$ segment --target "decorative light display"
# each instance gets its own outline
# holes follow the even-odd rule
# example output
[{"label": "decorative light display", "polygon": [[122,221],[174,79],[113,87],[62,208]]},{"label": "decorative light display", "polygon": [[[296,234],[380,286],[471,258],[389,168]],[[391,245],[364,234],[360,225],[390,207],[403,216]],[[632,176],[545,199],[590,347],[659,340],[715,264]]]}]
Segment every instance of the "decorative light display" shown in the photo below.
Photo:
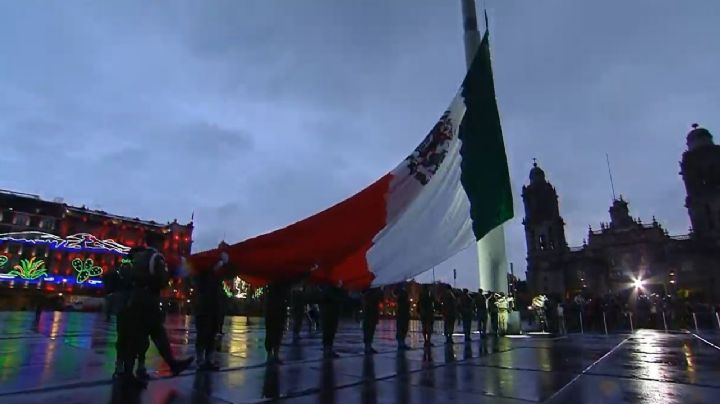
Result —
[{"label": "decorative light display", "polygon": [[47,233],[36,231],[29,231],[27,232],[17,232],[0,234],[0,243],[5,242],[16,242],[24,244],[39,245],[48,245],[50,249],[69,250],[74,252],[111,253],[122,255],[127,254],[131,248],[120,244],[113,240],[109,239],[102,240],[90,234],[84,233],[80,233],[62,238],[58,236]]},{"label": "decorative light display", "polygon": [[103,271],[102,267],[94,265],[94,261],[90,258],[84,260],[77,258],[71,262],[72,267],[77,273],[77,283],[83,283],[91,277],[97,277],[102,275]]},{"label": "decorative light display", "polygon": [[8,261],[9,260],[7,256],[1,255],[0,256],[0,268],[2,268]]},{"label": "decorative light display", "polygon": [[233,296],[232,292],[229,285],[224,281],[223,280],[222,284],[224,292],[228,298]]},{"label": "decorative light display", "polygon": [[47,270],[44,266],[44,260],[36,260],[34,256],[29,259],[21,259],[19,264],[17,264],[14,266],[12,271],[8,272],[8,275],[14,275],[19,277],[23,279],[33,280],[43,276],[47,276]]}]

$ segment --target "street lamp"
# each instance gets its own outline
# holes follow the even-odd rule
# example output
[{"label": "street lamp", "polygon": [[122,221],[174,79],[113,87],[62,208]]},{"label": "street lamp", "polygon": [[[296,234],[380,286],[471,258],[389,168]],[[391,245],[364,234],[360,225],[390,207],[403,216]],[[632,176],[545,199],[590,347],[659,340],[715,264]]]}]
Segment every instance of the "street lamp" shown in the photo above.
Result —
[{"label": "street lamp", "polygon": [[641,278],[637,278],[633,280],[633,285],[636,289],[640,289],[643,288],[644,282]]}]

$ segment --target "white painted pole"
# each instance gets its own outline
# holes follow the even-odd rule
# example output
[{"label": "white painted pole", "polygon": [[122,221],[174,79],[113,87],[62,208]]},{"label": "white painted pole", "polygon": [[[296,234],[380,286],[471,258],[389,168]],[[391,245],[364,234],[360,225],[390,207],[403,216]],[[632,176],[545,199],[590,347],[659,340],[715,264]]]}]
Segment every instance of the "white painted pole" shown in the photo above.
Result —
[{"label": "white painted pole", "polygon": [[717,311],[715,314],[718,325],[719,329],[720,327],[720,315]]},{"label": "white painted pole", "polygon": [[699,330],[698,326],[696,313],[693,313],[693,317],[695,328],[696,333],[700,331]]},{"label": "white painted pole", "polygon": [[631,334],[634,333],[634,330],[632,316],[632,312],[628,312],[628,315],[630,324]]},{"label": "white painted pole", "polygon": [[582,335],[583,333],[584,335],[583,322],[582,310],[579,314],[580,330]]},{"label": "white painted pole", "polygon": [[[508,288],[507,271],[508,263],[505,244],[505,234],[503,225],[499,225],[477,242],[477,251],[480,288],[496,292],[507,292]],[[475,0],[461,0],[463,21],[466,65],[469,68],[480,45],[481,39],[478,27]]]},{"label": "white painted pole", "polygon": [[666,320],[666,318],[664,310],[663,309],[662,316],[664,325],[665,333],[668,333],[668,328]]}]

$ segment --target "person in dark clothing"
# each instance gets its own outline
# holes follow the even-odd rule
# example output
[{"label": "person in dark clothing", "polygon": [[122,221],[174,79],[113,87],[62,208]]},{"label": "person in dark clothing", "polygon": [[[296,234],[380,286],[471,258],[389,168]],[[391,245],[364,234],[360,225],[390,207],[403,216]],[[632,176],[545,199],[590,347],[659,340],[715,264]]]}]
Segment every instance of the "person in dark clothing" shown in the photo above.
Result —
[{"label": "person in dark clothing", "polygon": [[452,344],[453,342],[452,336],[455,331],[455,323],[457,320],[457,301],[450,285],[447,285],[441,299],[444,328],[445,342],[447,344]]},{"label": "person in dark clothing", "polygon": [[400,284],[395,291],[396,302],[397,306],[396,319],[396,337],[398,344],[398,348],[402,350],[405,349],[409,349],[409,347],[406,343],[406,339],[409,328],[410,318],[410,302],[408,294],[404,284]]},{"label": "person in dark clothing", "polygon": [[480,333],[481,337],[486,335],[487,327],[487,314],[488,316],[487,307],[487,302],[482,289],[479,289],[477,294],[475,298],[475,310],[477,318],[478,324],[478,330]]},{"label": "person in dark clothing", "polygon": [[327,286],[323,288],[320,306],[320,311],[322,334],[323,354],[325,358],[334,358],[339,356],[333,350],[334,341],[339,323],[339,319],[341,312],[342,304],[344,300],[344,294],[341,281],[337,286]]},{"label": "person in dark clothing", "polygon": [[457,300],[450,286],[447,285],[441,299],[443,320],[444,322],[444,333],[446,340],[446,344],[453,344],[453,335],[457,318]]},{"label": "person in dark clothing", "polygon": [[267,363],[281,363],[279,356],[279,351],[287,318],[287,308],[291,285],[289,282],[283,282],[277,281],[269,284],[265,294],[265,323],[266,327],[265,346],[267,354]]},{"label": "person in dark clothing", "polygon": [[498,320],[499,312],[498,308],[496,304],[497,300],[497,296],[494,292],[489,292],[489,298],[487,299],[487,303],[491,326],[491,330],[492,334],[497,335],[498,333],[498,324],[499,324]]},{"label": "person in dark clothing", "polygon": [[293,340],[297,342],[300,338],[300,332],[302,328],[304,318],[307,316],[306,307],[306,300],[304,294],[304,287],[298,287],[293,290],[291,297],[291,306],[293,329]]},{"label": "person in dark clothing", "polygon": [[372,345],[376,328],[380,316],[379,305],[383,295],[382,290],[378,288],[373,288],[366,290],[363,294],[362,299],[363,319],[362,323],[363,329],[363,340],[366,354],[373,354],[378,352],[372,347]]},{"label": "person in dark clothing", "polygon": [[431,338],[433,331],[435,312],[435,300],[431,293],[430,288],[426,285],[422,285],[422,289],[418,304],[418,312],[422,326],[422,333],[425,347],[432,346]]},{"label": "person in dark clothing", "polygon": [[132,330],[132,325],[127,322],[127,306],[130,292],[132,287],[129,277],[129,273],[132,269],[130,254],[127,258],[123,258],[119,266],[108,271],[103,274],[103,281],[109,313],[115,314],[116,318],[116,366],[113,374],[113,378],[119,378],[124,375],[127,358]]},{"label": "person in dark clothing", "polygon": [[463,325],[463,329],[465,341],[471,341],[471,331],[472,323],[474,312],[473,308],[474,304],[473,299],[470,297],[468,289],[463,289],[459,299],[459,304],[460,314],[462,321]]},{"label": "person in dark clothing", "polygon": [[228,254],[222,251],[218,260],[212,267],[199,271],[193,276],[192,281],[195,291],[193,310],[195,314],[196,340],[195,346],[197,363],[200,370],[218,370],[219,366],[213,360],[216,344],[216,337],[219,332],[219,327],[224,316],[223,307],[225,296],[222,281],[230,275]]},{"label": "person in dark clothing", "polygon": [[177,375],[187,368],[195,358],[190,357],[180,360],[176,360],[171,350],[166,331],[163,325],[163,316],[160,306],[160,291],[167,286],[169,276],[164,257],[153,246],[161,241],[156,239],[150,234],[146,241],[148,247],[135,248],[132,252],[132,268],[129,272],[131,287],[126,314],[127,325],[132,328],[132,336],[130,340],[124,371],[125,375],[132,374],[134,363],[147,343],[148,336],[151,338],[161,356],[170,367],[173,375]]}]

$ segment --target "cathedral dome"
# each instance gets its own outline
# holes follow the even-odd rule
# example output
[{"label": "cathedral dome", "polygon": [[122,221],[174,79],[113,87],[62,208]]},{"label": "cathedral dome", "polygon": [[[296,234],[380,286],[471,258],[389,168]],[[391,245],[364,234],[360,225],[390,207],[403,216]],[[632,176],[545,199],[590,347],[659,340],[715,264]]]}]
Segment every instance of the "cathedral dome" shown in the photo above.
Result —
[{"label": "cathedral dome", "polygon": [[692,125],[693,129],[687,134],[687,145],[689,150],[694,150],[701,147],[713,145],[713,141],[711,133],[707,129],[699,127],[698,123]]},{"label": "cathedral dome", "polygon": [[533,162],[533,167],[530,171],[529,179],[530,179],[531,184],[536,183],[545,182],[545,174],[543,170],[539,167],[538,166],[536,162]]}]

